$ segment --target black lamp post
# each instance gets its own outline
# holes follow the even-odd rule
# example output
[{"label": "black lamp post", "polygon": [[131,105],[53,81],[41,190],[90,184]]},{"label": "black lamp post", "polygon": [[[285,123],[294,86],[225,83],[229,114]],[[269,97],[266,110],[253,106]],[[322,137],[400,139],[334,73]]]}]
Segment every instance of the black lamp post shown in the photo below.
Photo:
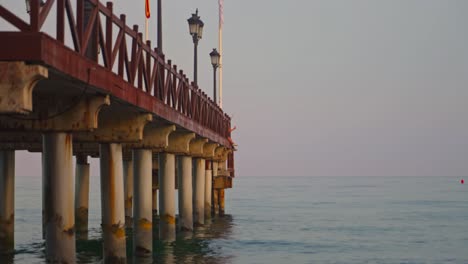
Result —
[{"label": "black lamp post", "polygon": [[192,36],[194,45],[194,83],[197,84],[197,49],[199,40],[202,38],[204,24],[198,15],[198,9],[197,9],[195,14],[191,14],[193,15],[188,19],[189,29],[190,35]]},{"label": "black lamp post", "polygon": [[216,73],[217,69],[220,65],[220,55],[216,49],[212,49],[214,50],[209,54],[211,58],[211,62],[213,67],[214,75],[213,92],[213,99],[216,105],[218,104],[217,101],[217,90],[216,83],[217,85],[216,77],[217,77]]}]

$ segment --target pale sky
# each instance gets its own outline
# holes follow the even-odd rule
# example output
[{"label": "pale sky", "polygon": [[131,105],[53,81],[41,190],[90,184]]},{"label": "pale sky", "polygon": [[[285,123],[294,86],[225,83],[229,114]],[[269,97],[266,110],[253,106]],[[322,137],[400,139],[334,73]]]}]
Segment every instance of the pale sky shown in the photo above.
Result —
[{"label": "pale sky", "polygon": [[[468,176],[468,49],[468,1],[454,0],[225,0],[224,51],[224,106],[238,129],[232,134],[239,147],[236,157],[237,177],[261,176]],[[208,94],[212,95],[212,69],[208,55],[212,48],[217,47],[217,0],[164,0],[164,41],[165,55],[192,77],[193,46],[186,21],[197,6],[205,26],[204,37],[199,44],[199,84]],[[144,1],[119,1],[114,1],[114,11],[127,14],[127,23],[144,25]],[[40,155],[21,153],[17,155],[17,175],[40,175]],[[24,13],[24,1],[0,0],[3,5]],[[156,43],[156,1],[152,0],[152,41]],[[93,175],[99,175],[96,159],[93,163]],[[1,20],[0,29],[6,29],[5,23]]]}]

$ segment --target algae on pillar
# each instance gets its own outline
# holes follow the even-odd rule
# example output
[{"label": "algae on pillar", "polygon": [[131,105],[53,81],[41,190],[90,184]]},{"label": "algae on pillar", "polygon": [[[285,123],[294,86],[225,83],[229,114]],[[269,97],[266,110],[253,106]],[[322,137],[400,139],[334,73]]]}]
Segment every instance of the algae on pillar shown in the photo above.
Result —
[{"label": "algae on pillar", "polygon": [[14,201],[15,179],[15,151],[11,150],[2,150],[0,153],[0,255],[5,254],[9,254],[14,252]]},{"label": "algae on pillar", "polygon": [[88,220],[89,198],[89,186],[90,166],[87,160],[87,155],[77,155],[76,157],[75,178],[76,176],[75,183],[76,181],[75,190],[75,207],[76,227],[77,239],[87,239],[88,231]]},{"label": "algae on pillar", "polygon": [[43,135],[43,155],[42,159],[43,173],[43,225],[45,229],[46,247],[46,258],[48,262],[59,263],[73,263],[76,261],[75,230],[74,199],[73,192],[74,188],[72,158],[72,135],[68,133],[47,133]]}]

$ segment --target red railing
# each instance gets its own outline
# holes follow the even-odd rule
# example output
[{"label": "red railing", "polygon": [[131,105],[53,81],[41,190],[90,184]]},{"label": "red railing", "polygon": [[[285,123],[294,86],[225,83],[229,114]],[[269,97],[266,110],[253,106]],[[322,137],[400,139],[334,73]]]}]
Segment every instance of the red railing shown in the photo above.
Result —
[{"label": "red railing", "polygon": [[[55,4],[56,10],[56,33],[55,40],[65,45],[65,30],[67,21],[73,43],[71,48],[77,53],[92,60],[116,74],[134,87],[143,91],[190,119],[226,138],[230,136],[230,117],[226,114],[203,92],[195,84],[190,82],[182,70],[177,71],[177,66],[172,64],[170,60],[165,61],[165,56],[159,52],[157,48],[152,49],[150,40],[144,43],[142,33],[138,32],[138,26],[129,27],[126,23],[126,16],[121,14],[118,18],[113,12],[113,2],[108,2],[104,5],[97,0],[76,0],[76,12],[74,11],[70,0],[48,0],[41,6],[39,0],[30,0],[30,6],[29,23],[17,16],[0,4],[0,17],[8,22],[22,32],[41,32],[43,26]],[[86,10],[86,22],[85,18],[85,1],[92,4],[90,9]],[[114,39],[114,27],[119,28]],[[128,39],[132,43],[130,48],[127,43]]]}]

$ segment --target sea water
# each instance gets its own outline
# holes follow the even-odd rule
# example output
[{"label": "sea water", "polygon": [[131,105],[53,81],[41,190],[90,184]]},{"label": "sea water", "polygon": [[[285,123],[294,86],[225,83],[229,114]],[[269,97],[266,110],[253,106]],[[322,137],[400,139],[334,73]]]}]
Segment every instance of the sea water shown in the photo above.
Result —
[{"label": "sea water", "polygon": [[[468,263],[468,185],[459,184],[460,178],[450,177],[259,177],[239,176],[234,181],[234,189],[226,191],[226,217],[214,219],[204,227],[196,230],[192,238],[178,238],[175,243],[167,245],[155,239],[153,263],[162,263],[331,263]],[[15,226],[15,255],[11,258],[0,257],[0,263],[44,263],[45,244],[42,239],[41,220],[42,203],[41,198],[41,177],[16,177]],[[99,177],[91,177],[89,223],[90,227],[89,240],[76,242],[78,263],[100,263],[102,256],[102,243],[100,227],[100,208]],[[127,230],[127,254],[129,263],[141,263],[133,258],[131,248],[131,230]],[[157,235],[157,218],[154,231]]]}]

